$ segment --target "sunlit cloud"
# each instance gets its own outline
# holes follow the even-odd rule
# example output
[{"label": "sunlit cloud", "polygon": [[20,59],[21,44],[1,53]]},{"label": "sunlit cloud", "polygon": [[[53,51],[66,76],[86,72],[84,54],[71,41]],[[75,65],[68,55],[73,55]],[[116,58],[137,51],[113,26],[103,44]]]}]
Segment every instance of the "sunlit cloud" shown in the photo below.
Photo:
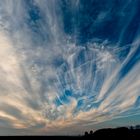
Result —
[{"label": "sunlit cloud", "polygon": [[[79,0],[64,1],[60,0],[4,0],[0,0],[0,76],[0,129],[4,130],[5,134],[26,134],[28,133],[37,135],[44,134],[50,135],[54,134],[66,134],[70,131],[73,134],[82,132],[86,128],[117,118],[122,118],[128,116],[132,116],[139,113],[140,81],[139,70],[140,72],[140,55],[139,21],[135,21],[136,16],[140,9],[136,8],[137,2],[128,1],[125,3],[120,1],[120,10],[116,14],[110,10],[114,8],[113,1],[108,1],[103,8],[98,7],[97,13],[92,18],[88,18],[92,26],[88,28],[86,16],[90,13],[80,16],[83,11],[82,7],[83,3]],[[128,35],[128,41],[126,35],[130,27],[135,25],[135,30],[132,37]],[[112,20],[113,15],[116,21],[113,29],[107,26]],[[86,32],[86,28],[93,32],[92,37]],[[106,31],[105,28],[110,28],[115,31]],[[100,5],[102,3],[98,2],[94,4]],[[87,1],[87,7],[90,6]],[[83,26],[84,32],[81,30]],[[86,12],[86,5],[84,9]]]}]

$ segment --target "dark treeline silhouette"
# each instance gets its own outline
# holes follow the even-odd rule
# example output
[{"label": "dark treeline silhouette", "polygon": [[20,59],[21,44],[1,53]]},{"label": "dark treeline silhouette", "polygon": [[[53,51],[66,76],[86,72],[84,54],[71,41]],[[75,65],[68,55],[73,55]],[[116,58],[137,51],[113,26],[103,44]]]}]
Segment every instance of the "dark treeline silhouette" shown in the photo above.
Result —
[{"label": "dark treeline silhouette", "polygon": [[90,132],[85,132],[85,135],[83,136],[87,137],[102,138],[100,137],[105,138],[110,138],[108,137],[115,138],[120,138],[124,137],[129,138],[139,137],[140,140],[140,126],[138,125],[134,127],[133,126],[129,127],[125,127],[113,128],[108,128],[100,129],[96,131],[93,133],[92,129]]}]

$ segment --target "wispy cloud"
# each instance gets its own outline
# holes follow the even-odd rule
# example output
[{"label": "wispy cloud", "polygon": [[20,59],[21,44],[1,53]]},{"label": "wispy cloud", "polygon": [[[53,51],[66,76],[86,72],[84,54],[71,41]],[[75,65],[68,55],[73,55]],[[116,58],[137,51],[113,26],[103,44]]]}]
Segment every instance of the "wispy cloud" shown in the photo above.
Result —
[{"label": "wispy cloud", "polygon": [[[117,117],[122,117],[139,113],[138,109],[139,107],[138,102],[140,94],[140,78],[139,74],[140,68],[140,61],[139,33],[137,32],[132,41],[122,46],[126,29],[133,20],[136,12],[135,8],[132,8],[131,15],[127,21],[129,22],[127,26],[121,28],[118,41],[114,43],[111,39],[98,39],[93,36],[93,41],[89,41],[83,45],[79,44],[73,39],[73,35],[69,35],[65,32],[63,4],[64,1],[58,0],[4,0],[0,0],[0,58],[1,56],[0,65],[0,126],[3,131],[0,134],[8,134],[9,129],[10,130],[9,134],[27,134],[27,129],[29,134],[66,134],[70,129],[72,133],[78,133],[86,127],[110,120]],[[95,19],[93,27],[99,28],[97,24],[101,25],[111,20],[111,8],[102,10]],[[119,12],[120,18],[124,15],[128,15],[127,10],[131,3],[136,4],[136,2],[127,1]],[[79,0],[75,1],[74,0],[69,3],[77,12],[79,11],[81,2]],[[112,1],[109,6],[113,7]],[[76,37],[78,33],[75,28]]]}]

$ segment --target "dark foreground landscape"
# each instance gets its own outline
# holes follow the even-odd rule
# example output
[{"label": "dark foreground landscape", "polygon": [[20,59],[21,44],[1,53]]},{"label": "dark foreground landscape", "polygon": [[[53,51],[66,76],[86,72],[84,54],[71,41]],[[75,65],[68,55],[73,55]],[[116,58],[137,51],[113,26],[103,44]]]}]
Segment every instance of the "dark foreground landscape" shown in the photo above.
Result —
[{"label": "dark foreground landscape", "polygon": [[122,139],[122,138],[126,140],[129,139],[136,140],[134,139],[139,140],[140,138],[140,125],[136,125],[138,126],[123,127],[113,128],[107,128],[96,130],[94,133],[91,129],[89,132],[87,130],[83,135],[75,136],[36,136],[33,138],[38,139],[46,139],[44,140],[51,139],[66,139],[64,140],[73,139],[90,139],[94,140],[99,139],[110,139],[110,138],[114,140],[115,139]]},{"label": "dark foreground landscape", "polygon": [[[100,129],[94,132],[92,130],[89,132],[84,132],[86,133],[80,136],[64,136],[58,137],[61,139],[66,139],[64,140],[73,139],[93,139],[91,140],[106,139],[104,140],[109,139],[123,139],[127,140],[129,139],[136,140],[134,139],[139,140],[140,138],[140,126],[132,127],[133,126],[129,127],[124,127],[112,128],[108,128]],[[50,138],[55,139],[55,138],[57,139],[59,138],[55,136],[56,137],[43,137],[44,140],[44,138],[46,139]]]},{"label": "dark foreground landscape", "polygon": [[[140,125],[136,125],[138,126],[124,127],[112,128],[108,128],[100,129],[94,132],[92,130],[88,132],[86,132],[82,135],[80,136],[63,136],[59,138],[62,139],[60,138],[64,139],[63,138],[67,140],[68,139],[74,139],[72,138],[79,139],[83,138],[86,139],[94,139],[92,140],[96,139],[94,140],[99,139],[110,139],[108,138],[115,139],[122,139],[122,138],[126,139],[130,139],[134,140],[137,139],[139,140],[140,138]],[[52,137],[55,138],[57,137]],[[52,138],[51,136],[50,138]]]},{"label": "dark foreground landscape", "polygon": [[137,138],[139,137],[140,139],[140,127],[138,126],[134,128],[134,127],[127,128],[127,127],[111,128],[107,128],[98,130],[93,133],[92,129],[89,133],[87,132],[86,131],[84,137],[99,138],[120,138],[124,137],[122,138],[128,138],[126,139],[130,138],[134,139],[132,138]]}]

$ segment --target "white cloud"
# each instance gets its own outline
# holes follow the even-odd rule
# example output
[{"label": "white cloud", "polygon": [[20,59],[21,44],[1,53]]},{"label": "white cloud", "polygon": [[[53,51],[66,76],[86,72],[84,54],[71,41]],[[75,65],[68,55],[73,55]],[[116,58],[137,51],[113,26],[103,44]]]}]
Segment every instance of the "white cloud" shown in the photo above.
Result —
[{"label": "white cloud", "polygon": [[[61,15],[56,14],[56,10],[60,11],[57,1],[53,0],[49,0],[47,4],[43,4],[47,1],[34,0],[33,6],[36,6],[39,10],[40,19],[31,24],[29,10],[31,10],[28,6],[25,1],[19,0],[0,0],[1,7],[0,8],[0,89],[0,119],[9,123],[11,129],[22,129],[29,130],[33,127],[32,133],[40,132],[38,133],[55,132],[57,127],[60,131],[64,131],[65,128],[69,129],[81,126],[92,125],[112,119],[127,111],[131,111],[139,95],[140,78],[139,73],[140,65],[139,63],[121,80],[117,86],[115,85],[109,94],[107,92],[113,82],[117,80],[119,71],[129,59],[133,53],[132,49],[126,58],[123,63],[118,61],[115,52],[124,51],[123,48],[114,47],[113,50],[109,50],[110,44],[106,41],[102,43],[93,42],[86,47],[82,46],[76,46],[76,44],[69,41],[63,30],[63,24]],[[60,97],[64,94],[66,89],[72,90],[72,97],[69,96],[65,97],[70,100],[68,104],[65,104]],[[84,100],[83,108],[75,112],[79,100]],[[54,99],[59,99],[62,105],[58,106],[54,103]],[[106,16],[106,13],[101,13],[98,18],[101,20]],[[84,110],[92,105],[93,105],[93,108],[86,111]],[[72,3],[78,5],[80,0],[78,0]],[[14,115],[10,112],[10,109],[16,112]],[[82,61],[79,54],[83,55]],[[33,30],[33,25],[37,26]],[[101,100],[101,105],[97,105]],[[19,118],[20,114],[24,118]],[[57,64],[53,61],[59,61]]]}]

